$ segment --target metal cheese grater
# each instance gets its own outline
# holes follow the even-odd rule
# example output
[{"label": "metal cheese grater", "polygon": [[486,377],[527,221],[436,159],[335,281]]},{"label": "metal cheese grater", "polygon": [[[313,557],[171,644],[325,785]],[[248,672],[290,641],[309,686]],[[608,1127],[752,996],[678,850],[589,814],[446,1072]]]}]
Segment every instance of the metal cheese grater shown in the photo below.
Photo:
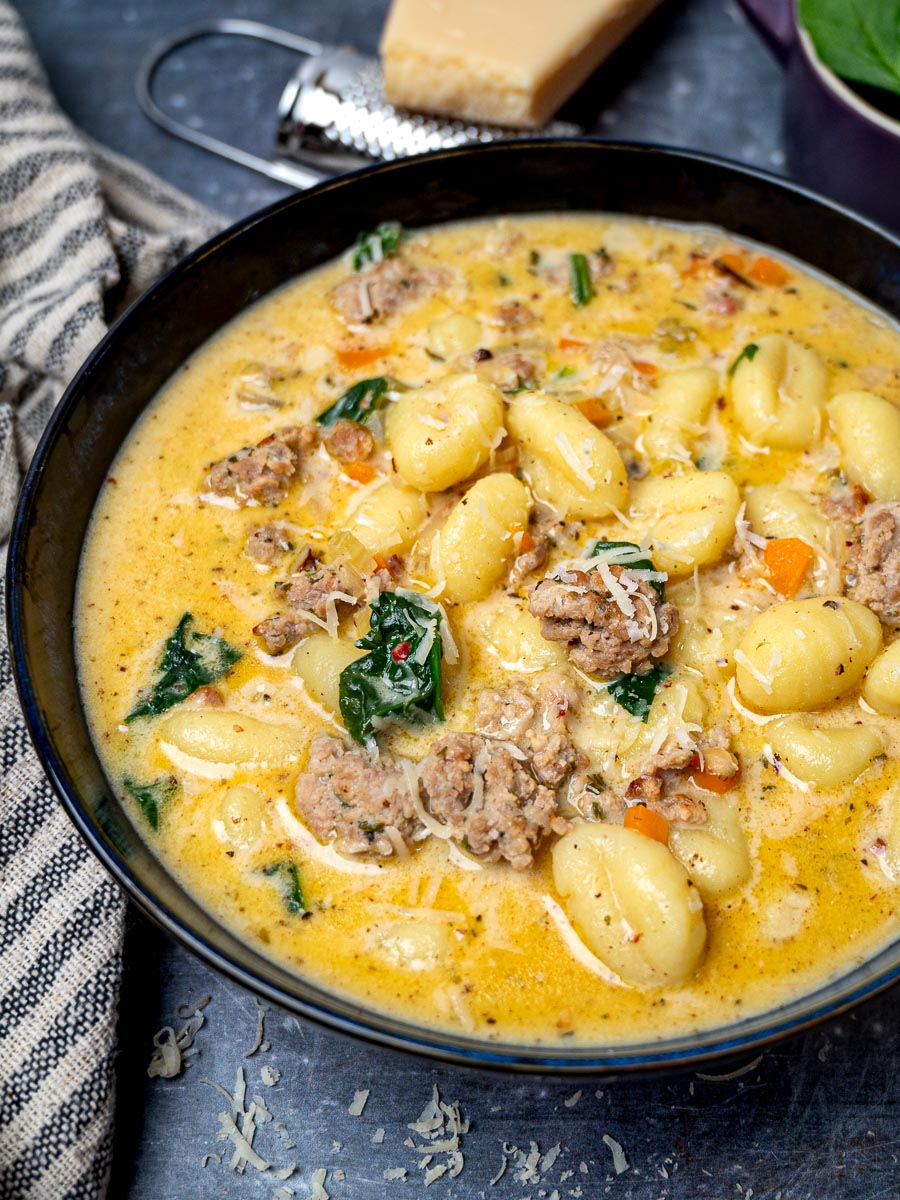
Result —
[{"label": "metal cheese grater", "polygon": [[[502,138],[529,136],[519,130],[434,118],[394,108],[385,101],[380,63],[350,48],[331,47],[253,20],[221,19],[186,28],[153,46],[139,68],[135,91],[141,108],[156,124],[181,139],[282,182],[303,189],[332,175],[376,161],[386,161],[421,152],[450,148],[472,142],[491,142]],[[160,106],[154,94],[154,78],[161,64],[182,46],[213,35],[228,35],[260,40],[298,51],[303,57],[283,91],[279,105],[277,131],[272,158],[267,159],[208,134],[173,117]],[[576,125],[555,121],[532,135],[574,136],[584,132]]]}]

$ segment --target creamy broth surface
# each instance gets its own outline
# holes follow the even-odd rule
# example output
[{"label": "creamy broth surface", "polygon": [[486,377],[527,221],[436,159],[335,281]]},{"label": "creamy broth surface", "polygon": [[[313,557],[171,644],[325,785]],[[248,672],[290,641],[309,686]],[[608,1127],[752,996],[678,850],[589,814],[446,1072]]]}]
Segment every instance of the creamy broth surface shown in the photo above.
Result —
[{"label": "creamy broth surface", "polygon": [[[166,386],[124,444],[97,504],[82,563],[75,625],[81,682],[93,735],[110,779],[153,849],[209,910],[266,954],[326,989],[420,1024],[508,1042],[556,1044],[645,1041],[724,1024],[794,998],[863,960],[900,930],[900,654],[892,592],[900,575],[900,438],[900,335],[885,318],[792,261],[719,232],[585,214],[482,221],[372,241],[356,273],[349,254],[267,296],[203,347]],[[548,785],[558,807],[521,862],[492,861],[430,814],[414,772],[441,738],[475,731],[480,697],[515,685],[533,700],[560,688],[572,764]],[[378,577],[389,595],[424,595],[443,641],[443,720],[375,722],[368,751],[347,737],[336,704],[338,668],[361,654]],[[323,732],[388,769],[397,759],[427,821],[411,838],[369,822],[363,853],[310,832],[295,795],[313,737]],[[669,604],[677,610],[677,631],[628,672],[583,668],[569,643],[542,637],[535,596],[558,584],[578,599],[593,586],[630,637],[639,619],[661,640]],[[219,677],[162,713],[125,720],[158,676],[162,648],[187,612],[192,632],[221,638],[242,656]],[[253,631],[285,607],[291,579],[346,564],[369,590],[332,603],[293,645]],[[212,467],[280,430],[313,428],[275,494],[248,505]],[[454,402],[474,412],[474,386],[487,415],[474,469],[438,489],[415,472],[441,469],[412,438],[445,435]],[[388,380],[369,428],[373,452],[341,457],[316,419],[360,380]],[[627,674],[645,690],[656,679],[646,722],[617,701],[609,680]],[[486,743],[534,788],[531,749],[491,735]],[[465,499],[473,512],[459,537],[474,565],[454,566],[452,516]],[[546,540],[546,561],[510,581],[513,563]],[[640,925],[657,869],[663,873],[652,929]],[[274,524],[276,546],[248,554],[248,537]],[[500,504],[490,488],[524,493],[525,521],[507,520],[521,493]],[[639,546],[623,559],[596,553],[595,540]],[[136,795],[155,782],[155,830]],[[565,878],[562,842],[570,847],[578,886]],[[499,576],[478,596],[485,557]],[[476,758],[474,808],[488,785]],[[438,395],[418,421],[415,396]],[[600,837],[591,876],[583,854]],[[390,268],[401,290],[382,288]]]}]

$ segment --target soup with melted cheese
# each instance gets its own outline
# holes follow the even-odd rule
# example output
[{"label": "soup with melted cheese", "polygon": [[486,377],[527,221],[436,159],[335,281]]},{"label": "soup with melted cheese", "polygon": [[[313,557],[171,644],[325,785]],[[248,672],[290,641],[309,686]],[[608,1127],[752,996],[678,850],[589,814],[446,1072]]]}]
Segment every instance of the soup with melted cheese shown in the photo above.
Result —
[{"label": "soup with melted cheese", "polygon": [[269,955],[325,988],[421,1024],[508,1042],[625,1043],[717,1026],[781,1003],[850,968],[897,934],[900,878],[900,337],[888,320],[800,266],[715,230],[577,214],[494,220],[407,233],[390,225],[361,236],[347,255],[267,296],[200,350],[168,384],[127,439],[97,504],[80,574],[77,638],[84,703],[110,779],[156,852],[210,910]]}]

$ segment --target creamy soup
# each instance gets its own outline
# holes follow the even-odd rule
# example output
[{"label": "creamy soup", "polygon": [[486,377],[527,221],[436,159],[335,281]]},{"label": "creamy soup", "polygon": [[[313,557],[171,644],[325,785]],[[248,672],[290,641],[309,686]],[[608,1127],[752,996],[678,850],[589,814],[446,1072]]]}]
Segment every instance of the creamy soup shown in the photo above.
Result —
[{"label": "creamy soup", "polygon": [[426,1026],[511,1042],[624,1043],[715,1027],[786,1001],[849,969],[897,934],[900,875],[900,337],[885,318],[795,263],[718,231],[583,214],[494,220],[407,233],[390,224],[360,238],[345,256],[267,296],[202,348],[166,386],[124,444],[98,501],[82,562],[76,625],[81,682],[93,733],[111,782],[156,853],[202,903],[256,947],[325,989]]}]

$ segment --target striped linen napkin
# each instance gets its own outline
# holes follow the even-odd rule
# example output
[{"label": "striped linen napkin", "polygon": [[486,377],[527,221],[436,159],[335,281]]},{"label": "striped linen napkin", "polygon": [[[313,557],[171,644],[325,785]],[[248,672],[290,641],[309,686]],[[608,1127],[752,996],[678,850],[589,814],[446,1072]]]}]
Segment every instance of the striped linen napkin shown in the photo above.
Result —
[{"label": "striped linen napkin", "polygon": [[[0,1197],[92,1200],[105,1194],[111,1149],[116,1011],[125,902],[117,887],[90,855],[53,795],[30,745],[15,694],[5,633],[5,603],[0,595],[0,953]],[[127,161],[91,144],[73,128],[56,105],[16,12],[0,0],[0,544],[3,558],[21,478],[43,428],[71,376],[114,319],[154,278],[219,227],[218,218]]]}]

